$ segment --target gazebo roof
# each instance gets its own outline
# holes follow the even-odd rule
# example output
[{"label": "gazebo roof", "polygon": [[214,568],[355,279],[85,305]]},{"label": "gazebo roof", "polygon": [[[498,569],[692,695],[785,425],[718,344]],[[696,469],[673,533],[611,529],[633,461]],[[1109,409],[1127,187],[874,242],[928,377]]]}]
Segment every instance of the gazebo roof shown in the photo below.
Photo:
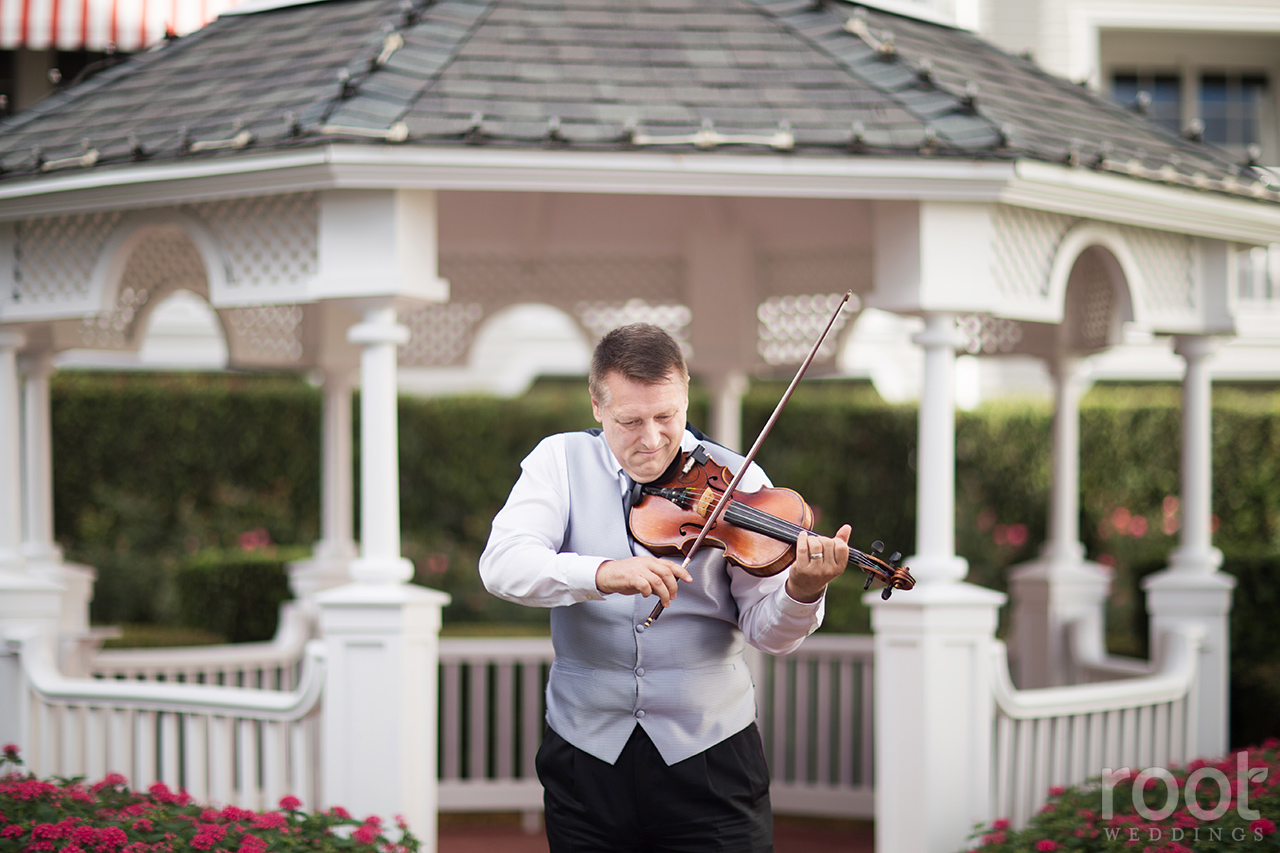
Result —
[{"label": "gazebo roof", "polygon": [[535,148],[605,151],[684,150],[815,157],[910,157],[1043,161],[1271,201],[1280,200],[1268,172],[1238,163],[1210,145],[1185,139],[955,27],[832,0],[655,0],[627,5],[601,0],[326,0],[269,6],[249,4],[189,36],[165,42],[0,123],[0,177],[6,181],[200,158],[236,158],[258,152],[330,144]]}]

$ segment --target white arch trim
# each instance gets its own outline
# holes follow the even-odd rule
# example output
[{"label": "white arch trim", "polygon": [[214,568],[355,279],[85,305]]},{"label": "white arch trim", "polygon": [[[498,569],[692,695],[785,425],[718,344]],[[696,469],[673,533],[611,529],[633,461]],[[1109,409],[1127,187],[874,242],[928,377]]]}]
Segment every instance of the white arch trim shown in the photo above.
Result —
[{"label": "white arch trim", "polygon": [[175,210],[134,212],[124,217],[105,243],[90,280],[90,300],[101,310],[109,310],[116,300],[123,275],[134,249],[152,233],[161,228],[177,228],[191,241],[203,262],[205,281],[205,293],[199,294],[212,301],[224,289],[229,278],[229,265],[219,243],[208,229],[195,218]]},{"label": "white arch trim", "polygon": [[1133,315],[1131,321],[1136,325],[1145,329],[1149,313],[1144,301],[1145,288],[1141,268],[1127,242],[1117,228],[1093,223],[1081,223],[1068,230],[1059,244],[1049,274],[1048,304],[1055,307],[1059,321],[1065,316],[1065,300],[1068,281],[1076,262],[1084,251],[1095,246],[1105,248],[1118,262],[1126,286]]}]

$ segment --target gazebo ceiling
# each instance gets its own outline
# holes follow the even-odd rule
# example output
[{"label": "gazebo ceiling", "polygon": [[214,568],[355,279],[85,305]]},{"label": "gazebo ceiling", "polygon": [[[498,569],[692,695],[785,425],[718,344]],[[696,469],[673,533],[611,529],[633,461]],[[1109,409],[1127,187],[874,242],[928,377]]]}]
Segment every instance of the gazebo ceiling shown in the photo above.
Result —
[{"label": "gazebo ceiling", "polygon": [[689,152],[713,150],[750,156],[959,158],[970,160],[1033,160],[1117,173],[1134,178],[1274,201],[1280,196],[1266,171],[1235,163],[1215,148],[1176,135],[956,28],[834,0],[668,0],[624,4],[605,0],[327,0],[267,6],[253,3],[186,37],[165,42],[0,123],[0,180],[12,181],[183,160],[248,157],[255,152],[332,144]]}]

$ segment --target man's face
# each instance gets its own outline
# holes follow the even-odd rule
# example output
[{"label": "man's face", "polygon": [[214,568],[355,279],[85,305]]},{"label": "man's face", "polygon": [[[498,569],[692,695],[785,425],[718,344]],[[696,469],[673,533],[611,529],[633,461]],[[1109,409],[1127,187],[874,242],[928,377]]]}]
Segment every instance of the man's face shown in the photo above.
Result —
[{"label": "man's face", "polygon": [[603,401],[592,398],[593,413],[597,421],[601,423],[607,444],[626,472],[635,482],[650,483],[664,472],[679,452],[686,421],[688,401],[687,390],[679,374],[672,371],[664,382],[652,385],[633,381],[616,372],[607,373],[602,384],[609,390]]}]

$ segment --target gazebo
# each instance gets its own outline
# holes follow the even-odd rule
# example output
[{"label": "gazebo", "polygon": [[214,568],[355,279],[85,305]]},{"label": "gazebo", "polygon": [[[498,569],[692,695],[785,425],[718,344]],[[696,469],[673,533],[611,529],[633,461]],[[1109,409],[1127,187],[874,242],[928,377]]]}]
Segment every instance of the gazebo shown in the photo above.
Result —
[{"label": "gazebo", "polygon": [[[1073,680],[1067,626],[1082,623],[1100,639],[1105,576],[1085,560],[1078,533],[1077,408],[1084,360],[1135,333],[1170,337],[1185,362],[1182,544],[1147,588],[1153,635],[1179,625],[1202,630],[1197,745],[1207,754],[1226,748],[1227,623],[1232,585],[1210,540],[1209,363],[1216,338],[1232,334],[1238,253],[1280,240],[1280,183],[1255,165],[1235,163],[1191,136],[1176,136],[948,23],[835,0],[667,0],[623,5],[600,0],[288,0],[243,4],[192,35],[164,41],[0,125],[0,482],[0,633],[37,628],[52,642],[86,630],[91,571],[63,563],[52,532],[48,380],[59,353],[74,348],[136,349],[148,313],[175,289],[197,292],[218,312],[233,365],[320,372],[324,378],[322,537],[292,580],[329,640],[329,683],[381,673],[383,690],[407,660],[431,653],[439,598],[404,582],[412,572],[399,551],[396,366],[459,364],[485,322],[518,303],[554,305],[593,338],[620,322],[642,318],[668,327],[687,347],[692,372],[714,393],[713,435],[741,447],[739,400],[754,374],[792,368],[846,290],[855,304],[818,360],[821,370],[865,306],[922,318],[923,387],[919,412],[916,589],[875,604],[878,823],[883,850],[949,849],[985,814],[991,698],[981,674],[1004,595],[965,583],[968,562],[954,550],[954,368],[956,353],[1033,354],[1049,364],[1056,391],[1050,533],[1043,557],[1013,578],[1013,624],[1020,686],[1064,685]],[[395,776],[358,744],[341,756],[349,787],[325,795],[360,808],[403,810]],[[415,727],[389,694],[378,702],[334,701],[333,724],[407,736]],[[351,399],[361,387],[361,518],[353,523]],[[0,739],[18,739],[20,717],[0,702]],[[928,817],[903,817],[919,801],[932,802]],[[21,677],[0,658],[0,680]]]}]

